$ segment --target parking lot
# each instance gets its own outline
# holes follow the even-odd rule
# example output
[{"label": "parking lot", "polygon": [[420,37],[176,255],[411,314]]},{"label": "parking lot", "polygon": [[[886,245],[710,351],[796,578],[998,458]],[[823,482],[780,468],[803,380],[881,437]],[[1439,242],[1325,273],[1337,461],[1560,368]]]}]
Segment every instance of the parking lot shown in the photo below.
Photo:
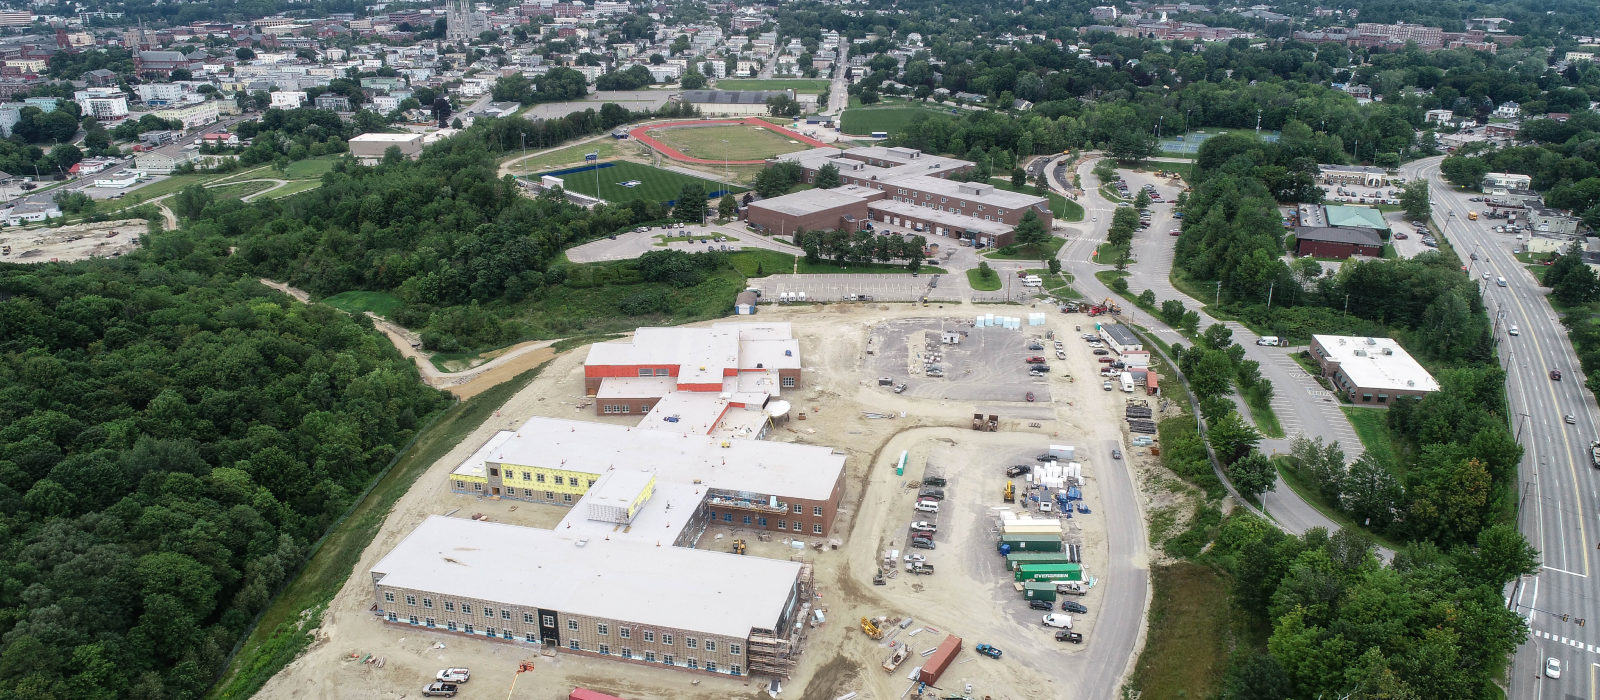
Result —
[{"label": "parking lot", "polygon": [[804,292],[806,301],[821,302],[841,301],[852,295],[869,295],[872,301],[907,302],[919,301],[926,296],[929,301],[959,301],[966,286],[964,276],[941,275],[936,287],[931,287],[935,275],[885,274],[860,275],[850,274],[780,274],[751,280],[750,285],[762,290],[762,302],[775,302],[783,292]]},{"label": "parking lot", "polygon": [[[1048,403],[1051,399],[1047,376],[1032,377],[1024,358],[1036,355],[1054,359],[1053,350],[1029,350],[1030,335],[1026,326],[1021,331],[994,327],[974,328],[970,320],[948,319],[898,319],[884,322],[872,330],[869,343],[868,371],[876,377],[886,377],[907,384],[907,397],[971,401],[1031,403],[1025,399],[1029,392],[1034,393],[1034,403]],[[960,343],[952,345],[940,344],[941,331],[954,331],[965,334]],[[943,377],[925,376],[924,367],[931,363],[943,368]],[[1042,338],[1043,329],[1036,332]]]}]

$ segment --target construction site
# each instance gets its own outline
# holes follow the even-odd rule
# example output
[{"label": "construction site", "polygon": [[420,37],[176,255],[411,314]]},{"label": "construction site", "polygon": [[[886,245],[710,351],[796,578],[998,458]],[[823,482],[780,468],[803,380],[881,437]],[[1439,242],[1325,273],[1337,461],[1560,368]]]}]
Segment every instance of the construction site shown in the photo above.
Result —
[{"label": "construction site", "polygon": [[96,258],[118,257],[134,250],[140,245],[140,237],[149,227],[144,219],[124,220],[73,224],[59,227],[37,226],[22,228],[8,227],[0,228],[0,262],[25,263],[70,262]]},{"label": "construction site", "polygon": [[[577,685],[631,700],[753,698],[1090,698],[1086,683],[1115,688],[1141,643],[1147,586],[1141,498],[1130,462],[1150,461],[1149,446],[1128,446],[1126,395],[1101,390],[1094,355],[1075,334],[1089,318],[1053,311],[1036,325],[978,326],[979,307],[949,307],[934,318],[921,306],[854,304],[763,307],[763,321],[788,324],[804,358],[802,378],[766,398],[708,390],[717,411],[764,410],[770,423],[765,431],[732,430],[715,420],[691,429],[649,406],[660,428],[644,428],[642,415],[598,412],[588,345],[567,351],[420,478],[395,507],[312,633],[315,644],[260,691],[264,698],[396,698],[413,696],[443,666],[473,667],[472,694],[496,688],[515,698],[563,697]],[[777,524],[771,493],[794,521],[789,501],[807,496],[758,486],[772,458],[707,464],[717,478],[758,480],[748,495],[709,500],[707,487],[669,459],[711,460],[710,456],[629,461],[621,440],[602,438],[597,467],[571,467],[573,457],[484,453],[498,435],[515,434],[537,418],[553,438],[566,422],[708,444],[707,455],[738,454],[742,442],[837,455],[840,472],[837,507],[819,532],[806,504],[802,529]],[[473,631],[447,629],[442,600],[501,610],[491,639],[480,616]],[[589,474],[568,503],[559,494],[495,495],[487,489],[522,487],[524,465],[532,482],[554,486],[556,475]],[[407,588],[432,600],[434,624],[402,614]],[[455,476],[476,458],[482,463],[484,491],[458,485]],[[718,640],[713,657],[701,644],[690,668],[683,636]],[[1020,534],[1041,535],[1047,551],[1011,552]],[[652,462],[662,462],[619,487],[600,482]],[[670,619],[640,601],[676,600],[681,611]],[[455,562],[477,562],[471,573],[432,579]],[[678,651],[665,663],[661,635],[669,628]],[[741,643],[738,675],[732,674],[729,643]],[[545,568],[537,551],[565,551]],[[410,587],[385,568],[414,571]],[[1046,371],[1032,368],[1034,355],[1054,358]],[[525,578],[541,581],[526,591],[506,590]],[[1038,459],[1069,445],[1071,458]],[[1067,601],[1088,609],[1062,618]]]}]

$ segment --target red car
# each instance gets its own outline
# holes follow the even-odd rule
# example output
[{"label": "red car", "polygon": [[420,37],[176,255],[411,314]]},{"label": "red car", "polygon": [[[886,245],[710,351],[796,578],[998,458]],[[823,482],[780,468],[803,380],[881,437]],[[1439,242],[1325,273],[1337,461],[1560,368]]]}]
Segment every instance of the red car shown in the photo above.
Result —
[{"label": "red car", "polygon": [[1025,363],[1031,364],[1038,363],[1042,363],[1046,362],[1045,358],[1041,356],[1032,356],[1025,359]]},{"label": "red car", "polygon": [[1102,363],[1111,363],[1115,361],[1112,357],[1101,357],[1097,360]]},{"label": "red car", "polygon": [[1035,394],[1032,392],[1026,392],[1026,401],[1031,402],[1035,402]]}]

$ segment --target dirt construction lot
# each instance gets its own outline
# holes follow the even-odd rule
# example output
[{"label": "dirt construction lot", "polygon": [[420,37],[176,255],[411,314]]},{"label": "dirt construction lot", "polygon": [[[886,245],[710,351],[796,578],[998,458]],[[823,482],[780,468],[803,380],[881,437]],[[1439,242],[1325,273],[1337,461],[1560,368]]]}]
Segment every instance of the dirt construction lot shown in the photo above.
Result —
[{"label": "dirt construction lot", "polygon": [[9,247],[11,252],[0,257],[0,262],[24,263],[69,262],[98,257],[114,257],[138,248],[139,238],[147,229],[147,223],[141,219],[76,224],[55,228],[42,226],[0,229],[0,246]]},{"label": "dirt construction lot", "polygon": [[[1082,342],[1066,342],[1067,362],[1052,360],[1053,371],[1033,405],[1009,389],[993,397],[951,398],[921,390],[898,394],[878,385],[882,355],[866,355],[869,336],[898,334],[901,348],[922,328],[939,326],[932,309],[905,305],[837,304],[763,309],[759,321],[792,320],[804,354],[805,386],[784,395],[808,415],[772,432],[775,440],[832,446],[847,453],[847,488],[833,535],[843,547],[816,549],[817,539],[800,539],[805,557],[815,564],[816,603],[827,621],[810,629],[796,668],[778,697],[829,700],[854,691],[860,699],[916,697],[905,677],[948,632],[964,638],[964,649],[929,697],[964,692],[970,683],[974,697],[1051,699],[1111,697],[1141,640],[1147,595],[1143,519],[1126,463],[1110,459],[1110,448],[1122,445],[1120,392],[1108,393],[1087,378],[1096,362]],[[550,528],[566,509],[451,494],[444,477],[493,433],[538,415],[634,424],[638,417],[596,417],[582,391],[582,360],[588,350],[579,348],[556,357],[540,377],[436,465],[401,499],[323,617],[311,648],[267,684],[258,697],[278,699],[414,698],[438,668],[464,665],[474,671],[460,698],[562,698],[577,684],[634,700],[765,698],[765,679],[711,677],[653,666],[562,654],[547,657],[527,646],[382,624],[372,614],[371,566],[425,517],[432,514],[483,515],[494,521]],[[1094,513],[1061,520],[1067,541],[1082,544],[1086,570],[1098,583],[1081,601],[1091,612],[1073,617],[1085,645],[1059,644],[1022,599],[994,546],[995,520],[1001,508],[1006,465],[1027,462],[1051,443],[1076,445],[1085,470],[1085,502]],[[948,484],[933,550],[920,550],[938,572],[924,577],[899,571],[882,587],[871,583],[886,550],[905,550],[909,522],[930,519],[912,509],[923,467],[931,456],[944,468]],[[893,675],[880,668],[890,649],[863,634],[857,622],[863,616],[911,617],[915,622],[896,635],[916,652]],[[747,539],[752,556],[788,557],[797,552],[778,534],[763,543],[753,531],[713,528],[700,546],[726,552],[730,538]],[[1076,339],[1071,323],[1084,317],[1053,314],[1048,327],[993,331],[996,351],[1010,357],[1028,335],[1054,329],[1059,337]],[[973,432],[969,420],[976,407],[1002,415],[999,432]],[[981,642],[1003,649],[999,661],[977,655],[971,648]],[[965,306],[938,312],[970,318],[981,307]],[[909,452],[906,474],[894,474],[902,450]],[[368,654],[385,660],[381,668],[354,660]],[[517,674],[522,661],[532,661],[535,670]],[[1074,383],[1062,370],[1075,370],[1082,380]],[[971,384],[999,380],[980,375]]]}]

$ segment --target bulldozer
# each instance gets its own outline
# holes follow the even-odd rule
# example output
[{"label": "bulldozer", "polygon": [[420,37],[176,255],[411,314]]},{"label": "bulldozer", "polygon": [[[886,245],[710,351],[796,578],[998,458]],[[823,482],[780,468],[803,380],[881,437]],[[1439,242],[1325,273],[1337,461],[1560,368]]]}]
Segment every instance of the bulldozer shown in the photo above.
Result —
[{"label": "bulldozer", "polygon": [[884,636],[884,632],[880,627],[867,617],[861,617],[860,624],[863,632],[875,640],[881,640]]}]

